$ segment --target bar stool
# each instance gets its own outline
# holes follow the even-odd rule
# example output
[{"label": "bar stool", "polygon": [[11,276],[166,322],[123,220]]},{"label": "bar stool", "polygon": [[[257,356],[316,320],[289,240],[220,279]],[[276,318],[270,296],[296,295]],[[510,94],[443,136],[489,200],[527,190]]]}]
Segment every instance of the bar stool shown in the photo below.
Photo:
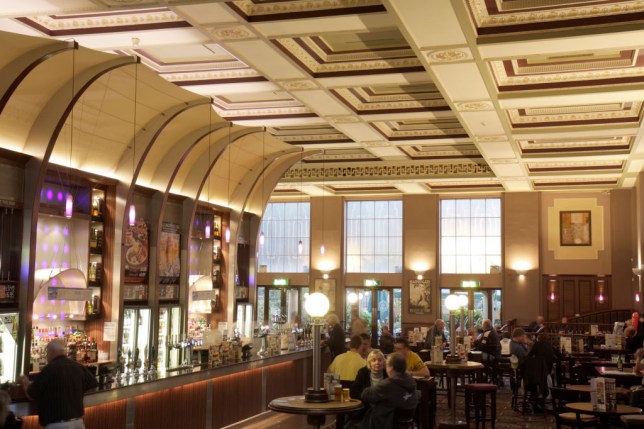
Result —
[{"label": "bar stool", "polygon": [[[497,386],[494,384],[489,384],[480,383],[476,384],[469,384],[465,386],[465,410],[466,420],[469,426],[471,415],[471,408],[474,408],[474,419],[476,423],[476,428],[478,429],[480,421],[482,423],[482,427],[485,428],[485,422],[490,420],[492,429],[495,429],[496,411],[496,396]],[[490,417],[486,417],[488,406],[490,409]],[[490,394],[490,403],[487,402],[487,394]]]}]

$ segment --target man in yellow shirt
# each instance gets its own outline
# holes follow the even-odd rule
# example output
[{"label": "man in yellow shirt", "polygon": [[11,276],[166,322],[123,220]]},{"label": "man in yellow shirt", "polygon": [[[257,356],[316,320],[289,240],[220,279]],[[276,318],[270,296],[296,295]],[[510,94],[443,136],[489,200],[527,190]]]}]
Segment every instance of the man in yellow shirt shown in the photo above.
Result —
[{"label": "man in yellow shirt", "polygon": [[425,377],[429,376],[429,371],[418,354],[410,350],[408,341],[403,338],[399,338],[395,340],[394,351],[400,354],[406,358],[407,364],[407,373],[413,376]]},{"label": "man in yellow shirt", "polygon": [[339,374],[341,381],[354,381],[358,370],[366,366],[366,360],[361,356],[360,351],[364,340],[358,335],[351,337],[349,349],[347,352],[337,355],[332,362],[327,371],[328,372]]}]

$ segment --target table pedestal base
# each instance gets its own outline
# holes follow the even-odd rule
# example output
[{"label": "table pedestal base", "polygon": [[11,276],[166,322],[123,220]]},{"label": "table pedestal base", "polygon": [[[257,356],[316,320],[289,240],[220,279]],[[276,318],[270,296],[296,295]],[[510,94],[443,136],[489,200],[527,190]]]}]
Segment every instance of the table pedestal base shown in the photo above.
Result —
[{"label": "table pedestal base", "polygon": [[325,416],[323,415],[310,415],[308,416],[307,417],[307,423],[317,429],[318,429],[323,425],[325,424]]}]

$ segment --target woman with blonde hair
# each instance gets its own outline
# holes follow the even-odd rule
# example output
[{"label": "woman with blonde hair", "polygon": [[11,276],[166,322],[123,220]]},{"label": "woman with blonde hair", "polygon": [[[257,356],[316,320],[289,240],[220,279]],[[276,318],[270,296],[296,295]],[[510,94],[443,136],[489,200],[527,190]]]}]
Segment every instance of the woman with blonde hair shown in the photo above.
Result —
[{"label": "woman with blonde hair", "polygon": [[5,390],[0,390],[0,429],[16,429],[20,427],[19,421],[18,421],[13,413],[7,408],[11,402],[11,398],[9,394]]},{"label": "woman with blonde hair", "polygon": [[350,390],[351,397],[355,399],[360,399],[363,390],[368,387],[374,386],[388,376],[385,370],[385,359],[383,353],[379,350],[376,349],[371,351],[367,357],[367,365],[359,370],[353,383]]}]

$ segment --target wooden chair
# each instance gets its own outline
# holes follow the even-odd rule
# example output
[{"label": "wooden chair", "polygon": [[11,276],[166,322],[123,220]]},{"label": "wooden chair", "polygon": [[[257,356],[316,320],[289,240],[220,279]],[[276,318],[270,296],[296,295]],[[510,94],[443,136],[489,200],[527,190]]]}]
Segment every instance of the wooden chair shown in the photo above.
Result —
[{"label": "wooden chair", "polygon": [[552,396],[553,404],[553,409],[556,421],[556,427],[559,429],[563,426],[575,428],[594,427],[599,428],[599,421],[594,415],[582,414],[571,412],[566,409],[566,404],[570,402],[579,402],[579,392],[568,390],[564,388],[551,387],[550,392]]},{"label": "wooden chair", "polygon": [[547,377],[548,373],[547,366],[543,357],[539,356],[528,356],[522,366],[523,385],[524,391],[522,409],[522,413],[525,414],[527,404],[529,398],[533,411],[537,411],[538,404],[546,418],[545,400],[548,395]]}]

